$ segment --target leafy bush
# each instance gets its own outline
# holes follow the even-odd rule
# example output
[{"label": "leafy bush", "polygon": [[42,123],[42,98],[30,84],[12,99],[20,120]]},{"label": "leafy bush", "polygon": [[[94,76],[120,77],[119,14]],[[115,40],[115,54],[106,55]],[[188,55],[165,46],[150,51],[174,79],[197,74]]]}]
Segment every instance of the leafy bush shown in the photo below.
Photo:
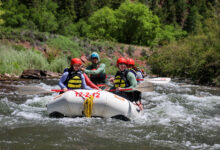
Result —
[{"label": "leafy bush", "polygon": [[117,27],[117,23],[114,12],[113,10],[107,7],[105,7],[95,12],[89,19],[89,23],[91,26],[90,32],[88,36],[94,39],[99,39],[114,40],[114,35],[116,31]]},{"label": "leafy bush", "polygon": [[49,63],[46,57],[42,55],[42,53],[33,49],[19,49],[17,50],[12,47],[1,43],[0,48],[0,74],[10,73],[17,74],[21,74],[23,70],[28,69],[34,69],[47,70],[57,72],[63,72],[64,68],[69,67],[69,63],[67,59],[68,58],[61,55],[61,56],[54,59]]},{"label": "leafy bush", "polygon": [[[155,51],[153,55],[149,58],[148,63],[151,65],[153,73],[155,73],[164,76],[175,76],[191,78],[191,79],[200,83],[214,83],[217,79],[220,73],[220,54],[219,47],[220,49],[219,38],[218,33],[212,32],[212,39],[208,36],[203,34],[195,36],[191,36],[183,40],[177,42],[173,42],[172,44],[163,47]],[[220,31],[219,29],[215,31]],[[211,43],[213,44],[206,44]]]},{"label": "leafy bush", "polygon": [[163,43],[172,41],[186,35],[186,32],[184,32],[180,29],[175,29],[172,25],[163,27],[160,23],[158,17],[152,13],[146,5],[136,2],[131,2],[127,1],[121,4],[119,8],[115,10],[105,7],[93,13],[93,15],[89,18],[88,23],[89,28],[87,28],[88,36],[92,39],[102,39],[116,41],[124,43],[150,46],[154,46],[158,44],[158,42]]},{"label": "leafy bush", "polygon": [[26,50],[23,46],[19,45],[12,45],[13,48],[18,51],[25,51]]},{"label": "leafy bush", "polygon": [[64,69],[68,67],[69,67],[69,65],[68,61],[66,57],[62,57],[55,59],[49,64],[48,69],[49,70],[54,72],[58,72],[63,73]]},{"label": "leafy bush", "polygon": [[28,22],[27,17],[29,13],[29,11],[25,5],[21,4],[20,4],[18,0],[9,0],[3,3],[3,7],[5,11],[5,13],[3,15],[3,19],[5,22],[5,26],[12,27],[21,27],[23,26]]},{"label": "leafy bush", "polygon": [[134,52],[135,48],[134,47],[129,45],[127,52],[128,52],[129,56],[132,56]]},{"label": "leafy bush", "polygon": [[79,46],[79,44],[71,40],[67,37],[61,36],[57,36],[59,37],[49,39],[47,42],[48,45],[54,48],[62,50],[67,56],[71,56],[72,58],[74,57],[78,57],[82,54],[80,53],[84,50]]},{"label": "leafy bush", "polygon": [[2,5],[1,7],[2,3],[0,0],[0,25],[4,23],[4,21],[5,20],[1,19],[1,17],[4,13],[5,12],[1,9]]},{"label": "leafy bush", "polygon": [[28,69],[46,69],[48,65],[48,63],[46,59],[43,55],[31,50],[21,51],[17,51],[10,47],[2,45],[0,48],[0,72],[1,74],[8,73],[20,74],[23,70]]},{"label": "leafy bush", "polygon": [[107,58],[105,57],[101,59],[101,63],[102,62],[106,65],[105,69],[107,74],[114,75],[115,75],[116,71],[117,73],[117,68],[115,64],[116,60],[115,56],[111,61]]},{"label": "leafy bush", "polygon": [[116,10],[115,15],[117,19],[118,27],[117,33],[116,35],[119,42],[127,43],[132,44],[144,45],[148,46],[157,44],[157,43],[156,39],[160,30],[160,26],[159,19],[157,16],[153,15],[146,5],[140,3],[134,2],[130,2],[126,2],[121,4],[121,6]]},{"label": "leafy bush", "polygon": [[30,11],[30,15],[33,21],[37,27],[38,27],[39,31],[44,32],[49,32],[56,31],[58,28],[58,24],[56,20],[55,14],[57,7],[58,7],[56,3],[51,0],[45,0],[47,1],[38,2],[36,7],[33,7]]},{"label": "leafy bush", "polygon": [[186,37],[187,33],[186,31],[183,31],[179,28],[174,28],[174,26],[170,25],[165,25],[163,26],[162,27],[160,33],[158,37],[159,43],[161,45],[165,45],[176,40],[177,38],[177,40],[182,37]]}]

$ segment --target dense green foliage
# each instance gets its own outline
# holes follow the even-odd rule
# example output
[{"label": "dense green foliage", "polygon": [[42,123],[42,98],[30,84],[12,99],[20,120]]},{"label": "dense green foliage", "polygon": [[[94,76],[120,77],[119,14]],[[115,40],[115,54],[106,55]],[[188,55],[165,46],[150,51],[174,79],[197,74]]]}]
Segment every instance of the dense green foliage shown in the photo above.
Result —
[{"label": "dense green foliage", "polygon": [[69,38],[62,36],[57,36],[59,37],[49,39],[47,42],[48,46],[49,46],[56,49],[62,50],[63,53],[69,55],[67,56],[76,57],[80,57],[82,52],[83,52],[83,49],[77,44],[79,43],[73,42],[75,41],[69,39]]},{"label": "dense green foliage", "polygon": [[118,37],[118,41],[125,43],[137,44],[144,45],[154,45],[158,36],[160,30],[160,26],[159,19],[157,16],[153,15],[151,11],[144,5],[139,3],[134,3],[126,2],[128,3],[123,3],[120,7],[116,12],[116,15],[118,19]]},{"label": "dense green foliage", "polygon": [[[88,22],[84,24],[83,28],[87,30],[86,36],[92,39],[100,39],[116,41],[124,43],[134,44],[141,45],[154,46],[160,43],[166,43],[163,41],[168,41],[174,40],[181,36],[182,37],[186,35],[186,33],[180,29],[175,29],[172,25],[166,26],[168,27],[163,28],[159,21],[159,18],[150,11],[147,6],[136,2],[132,3],[127,1],[127,2],[121,4],[119,8],[114,10],[108,7],[105,7],[95,12],[89,17]],[[81,33],[76,35],[86,35]]]},{"label": "dense green foliage", "polygon": [[0,25],[3,24],[4,20],[3,22],[3,19],[1,19],[1,15],[2,16],[4,12],[1,8],[2,3],[1,2],[0,0]]},{"label": "dense green foliage", "polygon": [[216,21],[212,19],[206,21],[206,26],[209,26],[209,30],[205,33],[201,33],[195,36],[190,36],[183,40],[175,42],[169,45],[156,50],[152,57],[150,57],[148,61],[152,67],[152,71],[158,74],[162,75],[175,76],[191,78],[193,80],[200,83],[220,84],[220,35],[220,24]]},{"label": "dense green foliage", "polygon": [[[64,0],[60,1],[56,0],[35,0],[31,1],[27,0],[2,0],[4,12],[3,18],[7,27],[26,28],[46,32],[53,32],[66,35],[78,35],[82,36],[86,35],[83,30],[79,31],[80,25],[87,29],[86,33],[90,33],[91,37],[96,37],[100,36],[104,39],[115,39],[120,42],[133,43],[144,45],[151,45],[149,44],[159,40],[166,37],[157,35],[160,33],[159,29],[165,30],[168,35],[170,30],[166,30],[165,25],[169,25],[179,29],[183,29],[190,33],[195,33],[203,29],[204,21],[208,18],[213,15],[213,11],[219,2],[215,0],[208,0],[192,1],[188,2],[188,0],[147,0],[149,1],[142,0],[131,2],[123,0],[92,0],[94,1],[86,0]],[[91,31],[88,27],[84,27],[87,25],[92,25]],[[99,29],[94,34],[93,33],[95,29]],[[171,38],[176,38],[173,34]],[[147,38],[147,43],[143,42]],[[138,34],[133,34],[138,31]],[[114,33],[109,35],[109,32]],[[96,19],[95,25],[93,24]]]},{"label": "dense green foliage", "polygon": [[[35,49],[28,49],[20,45],[15,44],[11,44],[7,42],[0,42],[0,74],[10,73],[12,74],[16,74],[20,75],[23,70],[28,69],[37,69],[53,71],[62,73],[65,68],[69,67],[70,60],[75,57],[79,57],[82,52],[86,52],[88,56],[90,53],[90,47],[81,47],[80,45],[70,38],[62,36],[58,36],[54,37],[50,37],[46,42],[48,46],[45,48],[45,52],[41,52]],[[111,61],[104,56],[100,61],[106,64],[106,72],[109,74],[114,74],[116,71],[115,63],[112,64]],[[106,42],[90,43],[95,46],[94,51],[98,50],[101,45],[99,44],[105,44],[102,46],[113,47]],[[36,32],[34,36],[39,36]],[[116,61],[116,57],[114,57],[113,60]],[[17,33],[18,38],[20,38],[19,34]],[[81,43],[83,46],[84,44],[82,41]],[[33,40],[28,39],[31,41]],[[83,64],[86,65],[88,64]]]},{"label": "dense green foliage", "polygon": [[[177,39],[176,34],[172,34],[172,31],[175,31],[175,27],[171,25],[172,30],[163,27],[158,18],[146,5],[136,2],[122,1],[124,0],[92,1],[87,0],[85,1],[76,1],[66,0],[62,1],[42,0],[44,1],[36,0],[32,1],[22,0],[3,0],[3,7],[5,11],[3,18],[5,21],[5,27],[22,28],[36,30],[43,32],[57,33],[65,35],[84,36],[94,39],[112,40],[124,43],[150,46],[154,46],[159,43],[162,44],[173,39]],[[187,34],[179,28],[178,32],[178,36],[184,36]],[[167,36],[163,33],[170,34]]]},{"label": "dense green foliage", "polygon": [[[201,83],[220,83],[219,68],[220,53],[219,50],[219,28],[220,24],[219,9],[220,3],[216,0],[195,0],[191,1],[187,0],[136,0],[132,1],[126,0],[46,0],[1,0],[0,5],[0,39],[7,39],[16,42],[28,42],[37,47],[44,47],[43,54],[36,54],[35,50],[25,52],[22,47],[15,47],[8,51],[1,51],[1,58],[10,61],[10,55],[23,55],[32,58],[41,59],[44,65],[43,68],[39,62],[35,63],[27,59],[28,62],[36,65],[32,66],[27,66],[16,57],[14,62],[10,62],[10,66],[7,70],[5,64],[1,59],[0,68],[0,73],[10,72],[19,73],[22,69],[29,68],[42,68],[62,72],[64,67],[67,67],[69,59],[73,57],[79,57],[83,52],[87,55],[94,51],[100,52],[104,49],[108,56],[115,61],[116,57],[112,54],[115,50],[114,44],[106,46],[106,42],[99,41],[110,41],[131,44],[149,46],[153,55],[148,60],[151,65],[153,73],[166,76],[177,76],[190,78]],[[108,73],[113,73],[115,69],[107,57],[102,59],[110,70]],[[131,45],[126,52],[132,57],[134,50]],[[144,56],[137,59],[147,60],[148,56]],[[124,47],[119,52],[123,55]],[[3,54],[8,57],[3,58]]]},{"label": "dense green foliage", "polygon": [[107,7],[105,7],[95,12],[89,19],[89,23],[91,27],[90,30],[89,37],[90,37],[94,39],[96,38],[100,39],[115,40],[115,37],[118,25],[117,22],[115,15],[115,12],[111,9]]}]

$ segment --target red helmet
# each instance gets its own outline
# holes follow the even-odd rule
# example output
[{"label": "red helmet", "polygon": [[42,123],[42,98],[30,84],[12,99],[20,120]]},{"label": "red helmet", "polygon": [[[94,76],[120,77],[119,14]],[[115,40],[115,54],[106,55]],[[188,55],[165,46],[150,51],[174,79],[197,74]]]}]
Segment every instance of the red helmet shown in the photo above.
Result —
[{"label": "red helmet", "polygon": [[127,64],[127,60],[125,58],[121,57],[122,58],[118,58],[117,63],[117,67],[120,63],[124,64]]},{"label": "red helmet", "polygon": [[73,58],[71,61],[71,65],[76,64],[82,65],[82,63],[80,59],[78,58]]},{"label": "red helmet", "polygon": [[135,61],[133,59],[129,58],[128,60],[127,58],[127,65],[133,65],[134,66],[135,65]]}]

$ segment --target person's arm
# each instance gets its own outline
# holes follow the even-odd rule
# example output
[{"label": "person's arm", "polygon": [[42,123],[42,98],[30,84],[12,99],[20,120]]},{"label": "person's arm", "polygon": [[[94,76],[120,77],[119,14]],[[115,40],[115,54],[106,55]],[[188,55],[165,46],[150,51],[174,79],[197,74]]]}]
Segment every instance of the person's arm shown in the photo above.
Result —
[{"label": "person's arm", "polygon": [[85,81],[85,78],[83,74],[81,74],[82,85],[82,89],[92,90],[92,88],[87,85]]},{"label": "person's arm", "polygon": [[140,71],[137,71],[137,73],[136,78],[139,79],[143,79],[142,75]]},{"label": "person's arm", "polygon": [[94,89],[95,89],[99,90],[99,86],[98,88],[88,77],[84,72],[83,76],[84,74],[85,81],[87,85]]},{"label": "person's arm", "polygon": [[88,69],[89,68],[85,69],[85,73],[90,74],[98,74],[106,72],[105,71],[105,64],[101,63],[103,64],[100,64],[99,68],[96,70],[90,70]]},{"label": "person's arm", "polygon": [[64,86],[64,83],[66,80],[69,73],[68,72],[64,72],[62,76],[59,81],[59,85],[61,89],[67,88],[65,84]]},{"label": "person's arm", "polygon": [[142,73],[139,71],[137,71],[137,76],[136,77],[138,85],[139,84],[143,82],[144,80]]},{"label": "person's arm", "polygon": [[[127,79],[129,80],[130,86],[125,88],[120,88],[122,89],[126,89],[135,88],[137,85],[137,81],[135,75],[131,72],[130,71],[127,75]],[[127,90],[129,91],[124,91],[126,92],[130,92],[134,90]]]}]

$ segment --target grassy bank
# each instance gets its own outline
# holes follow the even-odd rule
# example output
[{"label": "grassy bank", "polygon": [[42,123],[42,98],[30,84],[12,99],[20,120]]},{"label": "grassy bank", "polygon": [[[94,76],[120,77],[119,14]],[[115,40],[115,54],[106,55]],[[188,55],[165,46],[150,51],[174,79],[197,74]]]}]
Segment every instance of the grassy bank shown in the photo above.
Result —
[{"label": "grassy bank", "polygon": [[20,75],[24,69],[36,69],[47,70],[56,72],[60,72],[63,71],[64,67],[64,66],[68,66],[67,59],[64,57],[60,57],[50,62],[48,62],[47,58],[40,52],[36,50],[32,49],[27,49],[23,48],[21,49],[15,46],[10,45],[1,43],[0,50],[0,73],[3,74],[7,73],[12,74]]},{"label": "grassy bank", "polygon": [[[24,69],[38,69],[45,70],[62,73],[65,67],[69,67],[70,58],[79,57],[83,54],[86,54],[87,56],[94,51],[102,54],[101,58],[101,62],[106,63],[106,70],[108,74],[115,74],[117,69],[113,62],[116,62],[116,57],[119,57],[113,55],[115,45],[111,43],[107,42],[98,42],[90,41],[86,39],[80,39],[72,37],[67,37],[59,35],[51,35],[46,33],[34,32],[26,30],[25,31],[19,30],[9,30],[6,32],[2,31],[0,45],[0,74],[6,74],[4,73],[20,75]],[[110,60],[107,55],[112,55]],[[31,48],[27,48],[27,45],[29,45]],[[83,64],[86,66],[89,64]]]},{"label": "grassy bank", "polygon": [[[83,54],[87,56],[93,52],[98,52],[101,56],[101,62],[106,64],[106,70],[107,74],[115,74],[117,69],[115,65],[116,59],[121,56],[118,55],[124,56],[126,53],[128,57],[132,57],[135,50],[135,46],[130,45],[126,45],[108,41],[99,41],[101,40],[93,41],[86,38],[80,38],[72,36],[65,36],[54,34],[45,33],[36,31],[20,29],[4,28],[0,28],[0,40],[1,44],[0,49],[1,53],[0,74],[9,73],[19,74],[25,69],[43,69],[56,72],[61,72],[62,74],[64,68],[68,67],[71,59],[75,57],[79,57]],[[135,58],[143,62],[141,68],[146,68],[144,57],[140,55],[140,58]],[[141,50],[145,52],[147,48],[141,48]],[[87,62],[84,66],[88,66]],[[116,56],[115,51],[117,54]]]},{"label": "grassy bank", "polygon": [[[5,31],[1,30],[1,37],[2,41],[0,44],[0,74],[4,74],[7,73],[20,75],[24,69],[39,69],[63,73],[64,68],[68,67],[72,57],[80,57],[83,53],[87,56],[94,51],[98,52],[101,56],[101,61],[106,64],[106,70],[107,74],[115,74],[117,69],[115,63],[117,58],[125,54],[129,57],[133,57],[136,47],[131,45],[125,45],[117,43],[105,41],[92,41],[86,38],[82,39],[75,37],[69,37],[27,30],[21,30],[18,29],[14,30],[9,30]],[[194,36],[190,36],[181,40],[173,42],[165,46],[153,48],[151,52],[154,54],[149,57],[143,46],[142,48],[141,56],[135,60],[145,60],[150,65],[153,73],[162,76],[168,76],[189,78],[197,83],[204,84],[215,85],[220,86],[220,65],[219,36],[218,37],[219,30],[219,26],[214,26],[212,32],[210,29],[208,34],[202,34]],[[31,48],[25,48],[25,42],[29,43]],[[146,66],[139,66],[147,71]],[[86,67],[88,64],[84,64]]]}]

